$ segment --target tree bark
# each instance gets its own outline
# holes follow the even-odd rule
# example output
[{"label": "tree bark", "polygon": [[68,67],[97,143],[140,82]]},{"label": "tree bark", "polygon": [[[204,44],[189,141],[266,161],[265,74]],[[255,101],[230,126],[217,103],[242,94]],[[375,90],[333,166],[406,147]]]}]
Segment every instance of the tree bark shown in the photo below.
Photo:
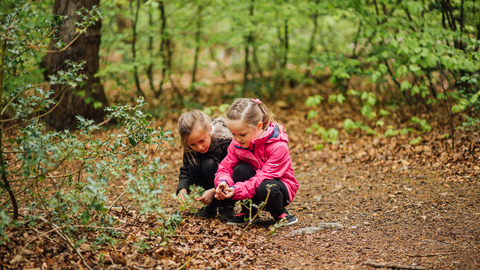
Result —
[{"label": "tree bark", "polygon": [[[69,47],[64,51],[56,53],[51,53],[42,59],[41,66],[47,69],[43,74],[48,81],[48,75],[55,75],[60,71],[66,71],[70,67],[64,62],[67,60],[74,62],[80,62],[85,61],[84,69],[81,72],[89,78],[75,89],[77,93],[83,90],[86,96],[82,97],[72,91],[74,89],[67,89],[65,94],[56,109],[46,117],[45,122],[52,128],[58,130],[68,129],[72,130],[77,127],[76,115],[81,115],[88,119],[94,119],[96,124],[104,120],[105,113],[104,108],[107,104],[107,100],[103,87],[100,83],[100,79],[94,77],[99,67],[99,55],[98,57],[101,33],[101,21],[97,21],[95,25],[91,27],[83,34]],[[76,35],[76,30],[75,21],[80,21],[80,16],[75,13],[83,7],[90,9],[95,5],[99,6],[99,0],[86,0],[68,1],[56,0],[53,9],[54,15],[67,16],[70,18],[64,21],[57,38],[68,44]],[[51,39],[49,46],[49,50],[57,50],[54,46],[57,40]],[[55,85],[51,88],[57,93],[62,91],[62,85]],[[101,108],[94,108],[94,102],[102,102]]]}]

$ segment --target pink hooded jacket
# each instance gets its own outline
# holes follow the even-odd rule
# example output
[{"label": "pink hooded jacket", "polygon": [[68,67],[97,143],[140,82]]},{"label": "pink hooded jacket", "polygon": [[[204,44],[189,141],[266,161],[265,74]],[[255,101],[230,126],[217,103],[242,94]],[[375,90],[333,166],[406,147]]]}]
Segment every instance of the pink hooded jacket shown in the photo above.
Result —
[{"label": "pink hooded jacket", "polygon": [[[226,180],[228,185],[235,188],[234,200],[242,200],[252,198],[256,193],[256,191],[261,182],[268,179],[279,179],[284,183],[288,190],[289,194],[289,203],[292,201],[298,189],[299,185],[293,174],[292,163],[289,152],[288,144],[288,135],[277,126],[272,123],[262,137],[251,142],[248,149],[241,147],[234,139],[229,146],[227,155],[219,165],[218,170],[215,176],[215,186],[218,186],[222,180]],[[233,168],[242,163],[246,163],[256,171],[256,175],[247,181],[235,183],[232,178]]]}]

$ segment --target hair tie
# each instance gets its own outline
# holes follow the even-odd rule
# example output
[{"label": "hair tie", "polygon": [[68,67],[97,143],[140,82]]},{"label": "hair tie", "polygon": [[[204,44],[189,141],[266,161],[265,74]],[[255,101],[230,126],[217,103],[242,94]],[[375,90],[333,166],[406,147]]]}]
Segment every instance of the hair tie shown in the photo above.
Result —
[{"label": "hair tie", "polygon": [[259,104],[263,103],[258,99],[251,99],[252,101],[258,104]]}]

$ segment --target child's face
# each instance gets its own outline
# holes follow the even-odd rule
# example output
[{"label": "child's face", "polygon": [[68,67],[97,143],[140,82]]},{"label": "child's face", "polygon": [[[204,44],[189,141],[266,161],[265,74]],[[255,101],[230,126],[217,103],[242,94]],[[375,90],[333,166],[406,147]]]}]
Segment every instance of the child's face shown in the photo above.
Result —
[{"label": "child's face", "polygon": [[261,137],[263,123],[259,122],[254,128],[246,124],[240,120],[230,121],[232,120],[227,120],[227,126],[230,131],[233,135],[234,140],[240,144],[242,148],[249,148],[251,141],[252,141]]},{"label": "child's face", "polygon": [[[197,128],[187,137],[186,142],[194,151],[202,153],[206,153],[208,150],[210,146],[211,142],[211,137],[209,133],[203,130]],[[211,130],[211,125],[210,128]]]}]

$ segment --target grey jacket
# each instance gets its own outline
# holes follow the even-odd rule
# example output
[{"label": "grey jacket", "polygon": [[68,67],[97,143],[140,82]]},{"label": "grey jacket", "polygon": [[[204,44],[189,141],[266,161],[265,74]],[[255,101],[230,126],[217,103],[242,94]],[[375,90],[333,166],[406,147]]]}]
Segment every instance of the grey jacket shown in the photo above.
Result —
[{"label": "grey jacket", "polygon": [[204,157],[213,156],[220,162],[224,159],[227,154],[227,150],[232,140],[232,136],[231,132],[227,129],[225,118],[219,117],[212,120],[212,124],[214,128],[211,135],[211,143],[209,148],[206,153],[202,153],[196,152],[190,149],[191,155],[187,153],[183,153],[183,162],[180,168],[179,180],[176,193],[178,194],[179,191],[184,188],[188,191],[190,186],[194,184],[190,176],[189,165],[191,160],[193,163],[192,154],[194,158],[195,156]]}]

